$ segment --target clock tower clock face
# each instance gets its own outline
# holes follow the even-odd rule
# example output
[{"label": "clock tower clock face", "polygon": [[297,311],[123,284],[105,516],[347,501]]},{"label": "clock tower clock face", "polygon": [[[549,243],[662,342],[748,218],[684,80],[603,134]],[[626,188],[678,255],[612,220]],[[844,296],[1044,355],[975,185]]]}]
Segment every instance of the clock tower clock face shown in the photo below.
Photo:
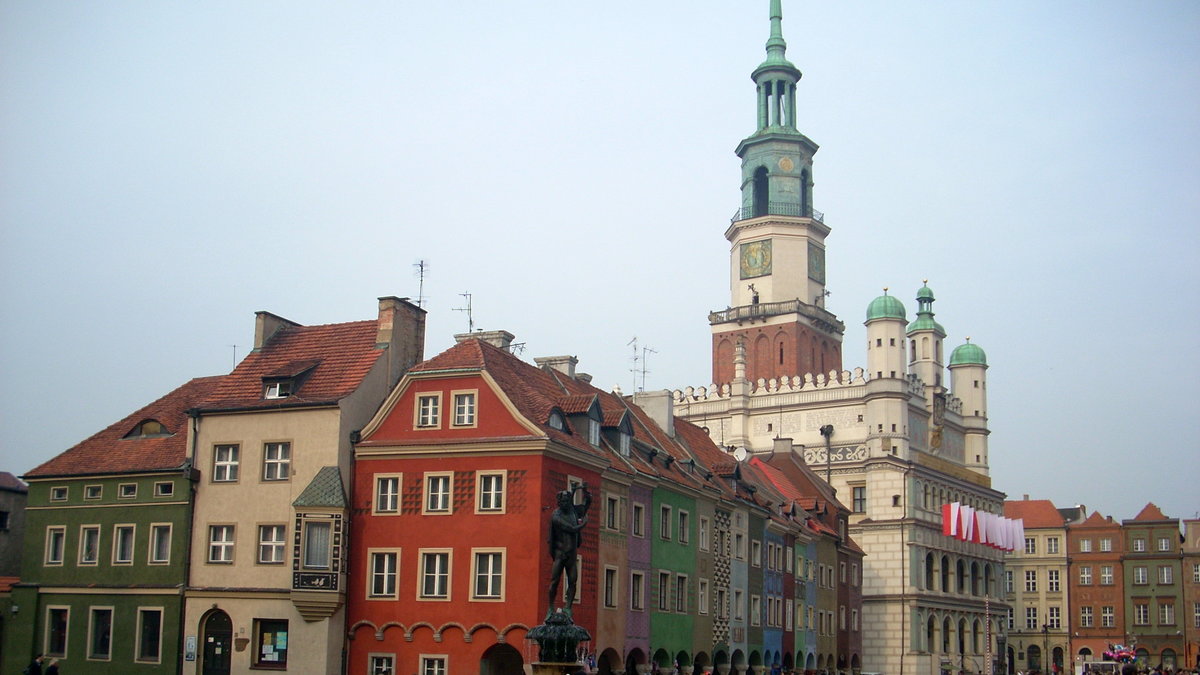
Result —
[{"label": "clock tower clock face", "polygon": [[740,244],[740,279],[746,279],[770,275],[772,270],[772,241],[768,239]]},{"label": "clock tower clock face", "polygon": [[808,249],[808,274],[809,278],[822,284],[825,283],[825,250],[810,241]]}]

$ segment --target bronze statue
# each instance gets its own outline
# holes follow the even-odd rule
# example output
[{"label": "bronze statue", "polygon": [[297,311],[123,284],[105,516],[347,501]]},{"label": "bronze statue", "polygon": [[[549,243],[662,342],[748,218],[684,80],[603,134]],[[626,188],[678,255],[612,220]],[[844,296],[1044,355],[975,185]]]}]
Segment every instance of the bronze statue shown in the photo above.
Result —
[{"label": "bronze statue", "polygon": [[[570,617],[575,595],[578,573],[576,558],[581,538],[580,533],[587,523],[586,514],[591,503],[591,496],[585,483],[557,493],[557,508],[551,516],[549,532],[549,549],[553,562],[548,593],[548,617],[554,613],[554,600],[559,588],[561,575],[565,572],[567,577],[566,598],[563,610]],[[583,490],[583,503],[576,505],[574,497],[577,490]]]}]

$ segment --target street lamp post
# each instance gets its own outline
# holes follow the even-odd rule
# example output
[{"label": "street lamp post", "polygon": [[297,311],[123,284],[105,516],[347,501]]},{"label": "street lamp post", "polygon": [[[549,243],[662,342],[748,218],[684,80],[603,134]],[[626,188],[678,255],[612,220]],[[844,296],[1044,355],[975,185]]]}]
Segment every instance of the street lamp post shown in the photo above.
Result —
[{"label": "street lamp post", "polygon": [[1048,632],[1050,627],[1049,624],[1043,624],[1042,628],[1043,640],[1043,650],[1042,659],[1044,664],[1042,668],[1043,673],[1048,673],[1052,671],[1049,666],[1050,662],[1050,658],[1048,646]]}]

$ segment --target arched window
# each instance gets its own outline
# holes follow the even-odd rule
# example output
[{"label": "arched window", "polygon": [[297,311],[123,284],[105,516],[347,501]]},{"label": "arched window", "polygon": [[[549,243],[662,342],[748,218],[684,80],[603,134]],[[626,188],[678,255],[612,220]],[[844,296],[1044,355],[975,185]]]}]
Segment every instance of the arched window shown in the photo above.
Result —
[{"label": "arched window", "polygon": [[921,338],[921,357],[924,359],[928,359],[930,355],[929,348],[929,339],[927,336]]},{"label": "arched window", "polygon": [[934,558],[932,553],[927,553],[925,559],[924,590],[934,590]]},{"label": "arched window", "polygon": [[755,170],[753,181],[753,217],[768,215],[769,209],[768,169],[761,166]]}]

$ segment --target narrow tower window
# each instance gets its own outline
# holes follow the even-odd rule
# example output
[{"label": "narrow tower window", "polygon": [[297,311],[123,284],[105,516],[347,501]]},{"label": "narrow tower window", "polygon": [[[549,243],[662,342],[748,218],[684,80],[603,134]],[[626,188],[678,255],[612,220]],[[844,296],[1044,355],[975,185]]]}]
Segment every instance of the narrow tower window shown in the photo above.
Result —
[{"label": "narrow tower window", "polygon": [[769,196],[768,191],[768,170],[764,167],[760,167],[755,170],[753,181],[753,217],[767,215],[768,211]]}]

